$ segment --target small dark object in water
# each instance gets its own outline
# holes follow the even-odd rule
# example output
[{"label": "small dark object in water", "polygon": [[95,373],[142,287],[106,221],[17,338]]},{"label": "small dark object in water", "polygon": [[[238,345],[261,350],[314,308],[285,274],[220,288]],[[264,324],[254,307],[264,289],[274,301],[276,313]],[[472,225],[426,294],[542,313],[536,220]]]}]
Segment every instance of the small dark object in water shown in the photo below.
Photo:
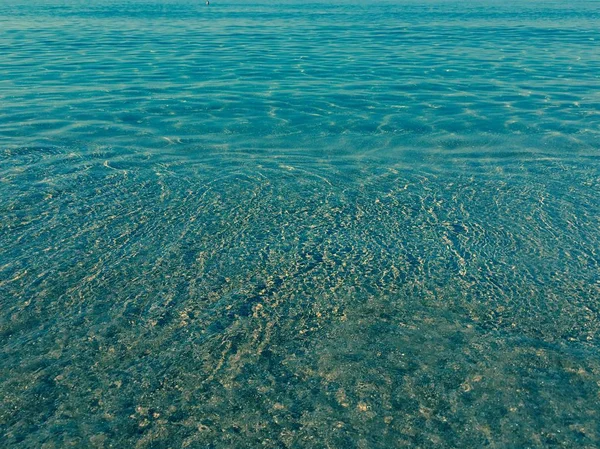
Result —
[{"label": "small dark object in water", "polygon": [[210,5],[210,2],[207,0],[206,3],[207,6]]}]

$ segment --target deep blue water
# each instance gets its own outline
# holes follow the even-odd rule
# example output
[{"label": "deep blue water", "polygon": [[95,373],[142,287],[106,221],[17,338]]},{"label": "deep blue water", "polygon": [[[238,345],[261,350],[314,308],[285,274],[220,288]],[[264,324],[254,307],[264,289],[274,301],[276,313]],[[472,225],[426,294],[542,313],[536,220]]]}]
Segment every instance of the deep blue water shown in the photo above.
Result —
[{"label": "deep blue water", "polygon": [[600,6],[597,1],[288,1],[282,2],[159,0],[5,0],[0,3],[0,446],[10,448],[484,448],[600,448]]}]

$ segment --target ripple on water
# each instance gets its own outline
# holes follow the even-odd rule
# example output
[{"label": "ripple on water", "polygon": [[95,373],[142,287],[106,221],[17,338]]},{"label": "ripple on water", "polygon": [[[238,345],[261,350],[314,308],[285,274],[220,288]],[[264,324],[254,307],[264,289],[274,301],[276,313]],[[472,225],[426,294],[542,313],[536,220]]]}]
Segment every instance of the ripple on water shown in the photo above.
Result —
[{"label": "ripple on water", "polygon": [[2,340],[0,428],[7,445],[17,447],[372,447],[596,447],[598,440],[600,249],[598,145],[598,13],[593,2],[526,4],[391,3],[269,4],[169,1],[22,2],[1,3],[0,85],[0,333]]}]

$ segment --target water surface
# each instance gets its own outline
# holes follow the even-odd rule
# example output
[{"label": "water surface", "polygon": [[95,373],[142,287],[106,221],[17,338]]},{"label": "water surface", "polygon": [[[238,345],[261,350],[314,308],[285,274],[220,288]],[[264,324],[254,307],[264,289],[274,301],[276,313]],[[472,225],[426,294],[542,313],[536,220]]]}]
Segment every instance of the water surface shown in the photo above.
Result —
[{"label": "water surface", "polygon": [[486,1],[279,2],[159,0],[6,0],[0,6],[0,432],[6,448],[105,447],[170,448],[432,448],[599,447],[600,413],[600,15],[596,2]]}]

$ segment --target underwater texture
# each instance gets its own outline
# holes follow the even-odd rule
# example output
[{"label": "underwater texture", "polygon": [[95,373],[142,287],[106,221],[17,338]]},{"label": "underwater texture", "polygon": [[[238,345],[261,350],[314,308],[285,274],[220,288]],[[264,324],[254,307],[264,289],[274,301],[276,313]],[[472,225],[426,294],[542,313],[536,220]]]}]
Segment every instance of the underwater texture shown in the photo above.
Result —
[{"label": "underwater texture", "polygon": [[354,1],[270,1],[114,0],[5,0],[0,3],[0,446],[8,448],[476,448],[598,448],[600,443],[600,11],[597,1]]}]

